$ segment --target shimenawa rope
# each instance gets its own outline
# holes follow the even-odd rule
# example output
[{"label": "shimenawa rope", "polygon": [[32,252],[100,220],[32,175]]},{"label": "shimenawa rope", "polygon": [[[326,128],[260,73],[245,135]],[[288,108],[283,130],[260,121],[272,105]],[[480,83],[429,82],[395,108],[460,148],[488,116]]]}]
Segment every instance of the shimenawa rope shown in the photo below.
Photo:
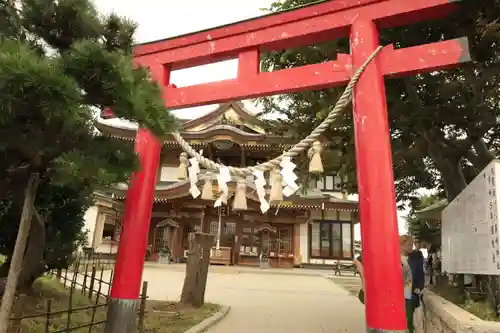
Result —
[{"label": "shimenawa rope", "polygon": [[[226,166],[231,174],[242,177],[245,177],[252,174],[254,170],[267,171],[277,168],[284,157],[294,157],[309,147],[333,122],[340,111],[348,105],[352,98],[353,90],[359,78],[363,72],[370,63],[377,55],[383,47],[379,46],[366,60],[359,69],[355,72],[335,106],[321,124],[317,127],[305,138],[293,146],[290,150],[275,158],[259,165],[243,168],[234,167],[230,166]],[[172,134],[176,141],[180,144],[181,148],[191,156],[196,158],[202,165],[208,169],[218,171],[222,165],[215,162],[201,155],[197,152],[189,144],[178,132],[173,132]]]}]

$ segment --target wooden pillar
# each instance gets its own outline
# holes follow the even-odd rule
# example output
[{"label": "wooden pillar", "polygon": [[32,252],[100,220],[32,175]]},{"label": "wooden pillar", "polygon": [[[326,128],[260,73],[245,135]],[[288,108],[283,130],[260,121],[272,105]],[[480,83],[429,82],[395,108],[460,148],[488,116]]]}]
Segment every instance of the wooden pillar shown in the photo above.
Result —
[{"label": "wooden pillar", "polygon": [[207,144],[208,152],[209,159],[214,160],[214,154],[213,147],[212,143],[209,143]]},{"label": "wooden pillar", "polygon": [[182,227],[178,226],[180,227],[175,228],[173,234],[173,245],[172,254],[175,261],[179,261],[181,259],[182,255],[181,245],[181,241],[180,237],[182,232]]},{"label": "wooden pillar", "polygon": [[183,240],[185,228],[184,229],[185,220],[180,226],[177,239],[178,241],[178,247],[177,245],[178,251],[178,258],[181,259],[183,258]]},{"label": "wooden pillar", "polygon": [[202,209],[201,224],[201,232],[204,233],[208,233],[209,228],[208,223],[208,217],[207,219],[208,211],[209,207],[205,207]]},{"label": "wooden pillar", "polygon": [[158,221],[155,221],[154,224],[151,220],[150,234],[152,231],[152,238],[151,255],[152,253],[156,253],[158,252],[156,246],[156,238],[157,228],[156,228]]},{"label": "wooden pillar", "polygon": [[294,234],[293,241],[294,261],[294,266],[299,267],[300,267],[301,262],[300,245],[300,229],[301,223],[296,223],[293,230]]},{"label": "wooden pillar", "polygon": [[240,255],[239,257],[241,243],[242,243],[243,226],[244,222],[243,215],[241,213],[236,223],[236,231],[235,229],[236,235],[236,239],[234,247],[234,259],[233,263],[235,264],[239,264],[240,260]]},{"label": "wooden pillar", "polygon": [[240,145],[240,157],[241,163],[240,161],[241,167],[245,167],[246,165],[246,152],[243,146]]},{"label": "wooden pillar", "polygon": [[[163,161],[163,151],[161,151],[157,170],[157,175],[156,182],[157,184],[161,182],[161,177]],[[154,212],[154,207],[153,209]],[[152,205],[154,206],[154,204]]]},{"label": "wooden pillar", "polygon": [[355,225],[354,216],[355,216],[354,212],[350,211],[351,229],[351,251],[353,259],[356,258],[355,250],[355,246],[354,231]]}]

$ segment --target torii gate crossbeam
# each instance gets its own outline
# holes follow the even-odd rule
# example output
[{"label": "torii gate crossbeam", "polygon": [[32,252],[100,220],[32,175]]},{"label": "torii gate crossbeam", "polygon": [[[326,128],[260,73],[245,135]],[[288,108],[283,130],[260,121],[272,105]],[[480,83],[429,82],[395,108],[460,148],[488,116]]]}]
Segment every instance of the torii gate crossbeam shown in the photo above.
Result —
[{"label": "torii gate crossbeam", "polygon": [[[379,45],[379,29],[405,25],[423,20],[443,17],[456,8],[453,0],[344,0],[340,1],[325,1],[312,5],[183,36],[135,46],[134,56],[137,63],[150,69],[154,78],[163,86],[166,107],[173,109],[239,100],[247,98],[345,85],[353,73]],[[453,67],[470,59],[466,39],[462,38],[403,49],[386,46],[379,56],[369,65],[358,81],[353,98],[358,188],[365,277],[367,328],[374,332],[406,330],[405,309],[398,239],[398,231],[391,152],[384,82],[384,76],[395,77]],[[141,164],[141,170],[134,174],[127,197],[123,226],[111,294],[110,314],[123,324],[110,325],[106,332],[127,332],[128,323],[135,308],[139,294],[161,145],[147,130],[139,129],[136,140],[136,148]],[[260,73],[260,53],[322,42],[350,35],[351,55],[339,54],[335,61],[264,73]],[[235,79],[178,88],[170,84],[170,73],[174,70],[238,58],[238,75]]]}]

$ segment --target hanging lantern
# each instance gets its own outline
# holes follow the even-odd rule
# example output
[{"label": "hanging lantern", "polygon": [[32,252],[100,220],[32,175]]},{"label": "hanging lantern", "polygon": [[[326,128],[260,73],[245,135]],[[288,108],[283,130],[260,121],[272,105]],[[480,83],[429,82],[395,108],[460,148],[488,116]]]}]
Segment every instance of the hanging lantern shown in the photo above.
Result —
[{"label": "hanging lantern", "polygon": [[283,201],[282,182],[282,177],[279,169],[272,169],[270,173],[271,190],[270,195],[270,203],[280,202]]},{"label": "hanging lantern", "polygon": [[183,152],[180,155],[179,159],[180,165],[179,163],[177,178],[181,180],[187,179],[188,175],[188,170],[189,162],[187,153]]},{"label": "hanging lantern", "polygon": [[204,181],[205,181],[202,191],[201,199],[204,200],[214,200],[213,192],[212,177],[212,173],[208,172],[207,172],[204,177]]},{"label": "hanging lantern", "polygon": [[246,186],[246,182],[245,179],[239,179],[237,182],[233,204],[233,210],[247,210]]},{"label": "hanging lantern", "polygon": [[323,173],[324,170],[323,167],[321,156],[322,148],[321,142],[317,141],[315,141],[312,145],[312,146],[308,151],[308,156],[310,160],[309,168],[309,172],[312,173]]}]

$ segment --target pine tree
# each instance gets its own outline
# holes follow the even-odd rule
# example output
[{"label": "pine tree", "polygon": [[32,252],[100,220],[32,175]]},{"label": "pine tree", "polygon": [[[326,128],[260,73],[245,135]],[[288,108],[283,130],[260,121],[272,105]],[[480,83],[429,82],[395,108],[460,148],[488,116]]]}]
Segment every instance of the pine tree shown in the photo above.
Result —
[{"label": "pine tree", "polygon": [[[10,267],[0,313],[0,333],[5,333],[21,267],[27,272],[29,264],[23,257],[32,220],[44,230],[54,208],[53,201],[38,198],[37,191],[46,192],[49,186],[54,191],[72,189],[75,198],[85,198],[96,188],[127,180],[138,164],[132,145],[99,135],[94,126],[96,113],[106,107],[111,108],[116,116],[137,122],[159,136],[166,134],[175,126],[175,119],[165,108],[158,85],[152,82],[147,69],[134,66],[132,59],[133,36],[136,26],[131,22],[114,14],[101,16],[89,0],[22,0],[17,2],[2,0],[0,5],[0,201],[4,206],[0,212],[15,208],[18,212],[18,234],[15,248],[9,259]],[[35,236],[29,238],[30,243],[41,240]],[[73,207],[75,217],[79,214]]]}]

